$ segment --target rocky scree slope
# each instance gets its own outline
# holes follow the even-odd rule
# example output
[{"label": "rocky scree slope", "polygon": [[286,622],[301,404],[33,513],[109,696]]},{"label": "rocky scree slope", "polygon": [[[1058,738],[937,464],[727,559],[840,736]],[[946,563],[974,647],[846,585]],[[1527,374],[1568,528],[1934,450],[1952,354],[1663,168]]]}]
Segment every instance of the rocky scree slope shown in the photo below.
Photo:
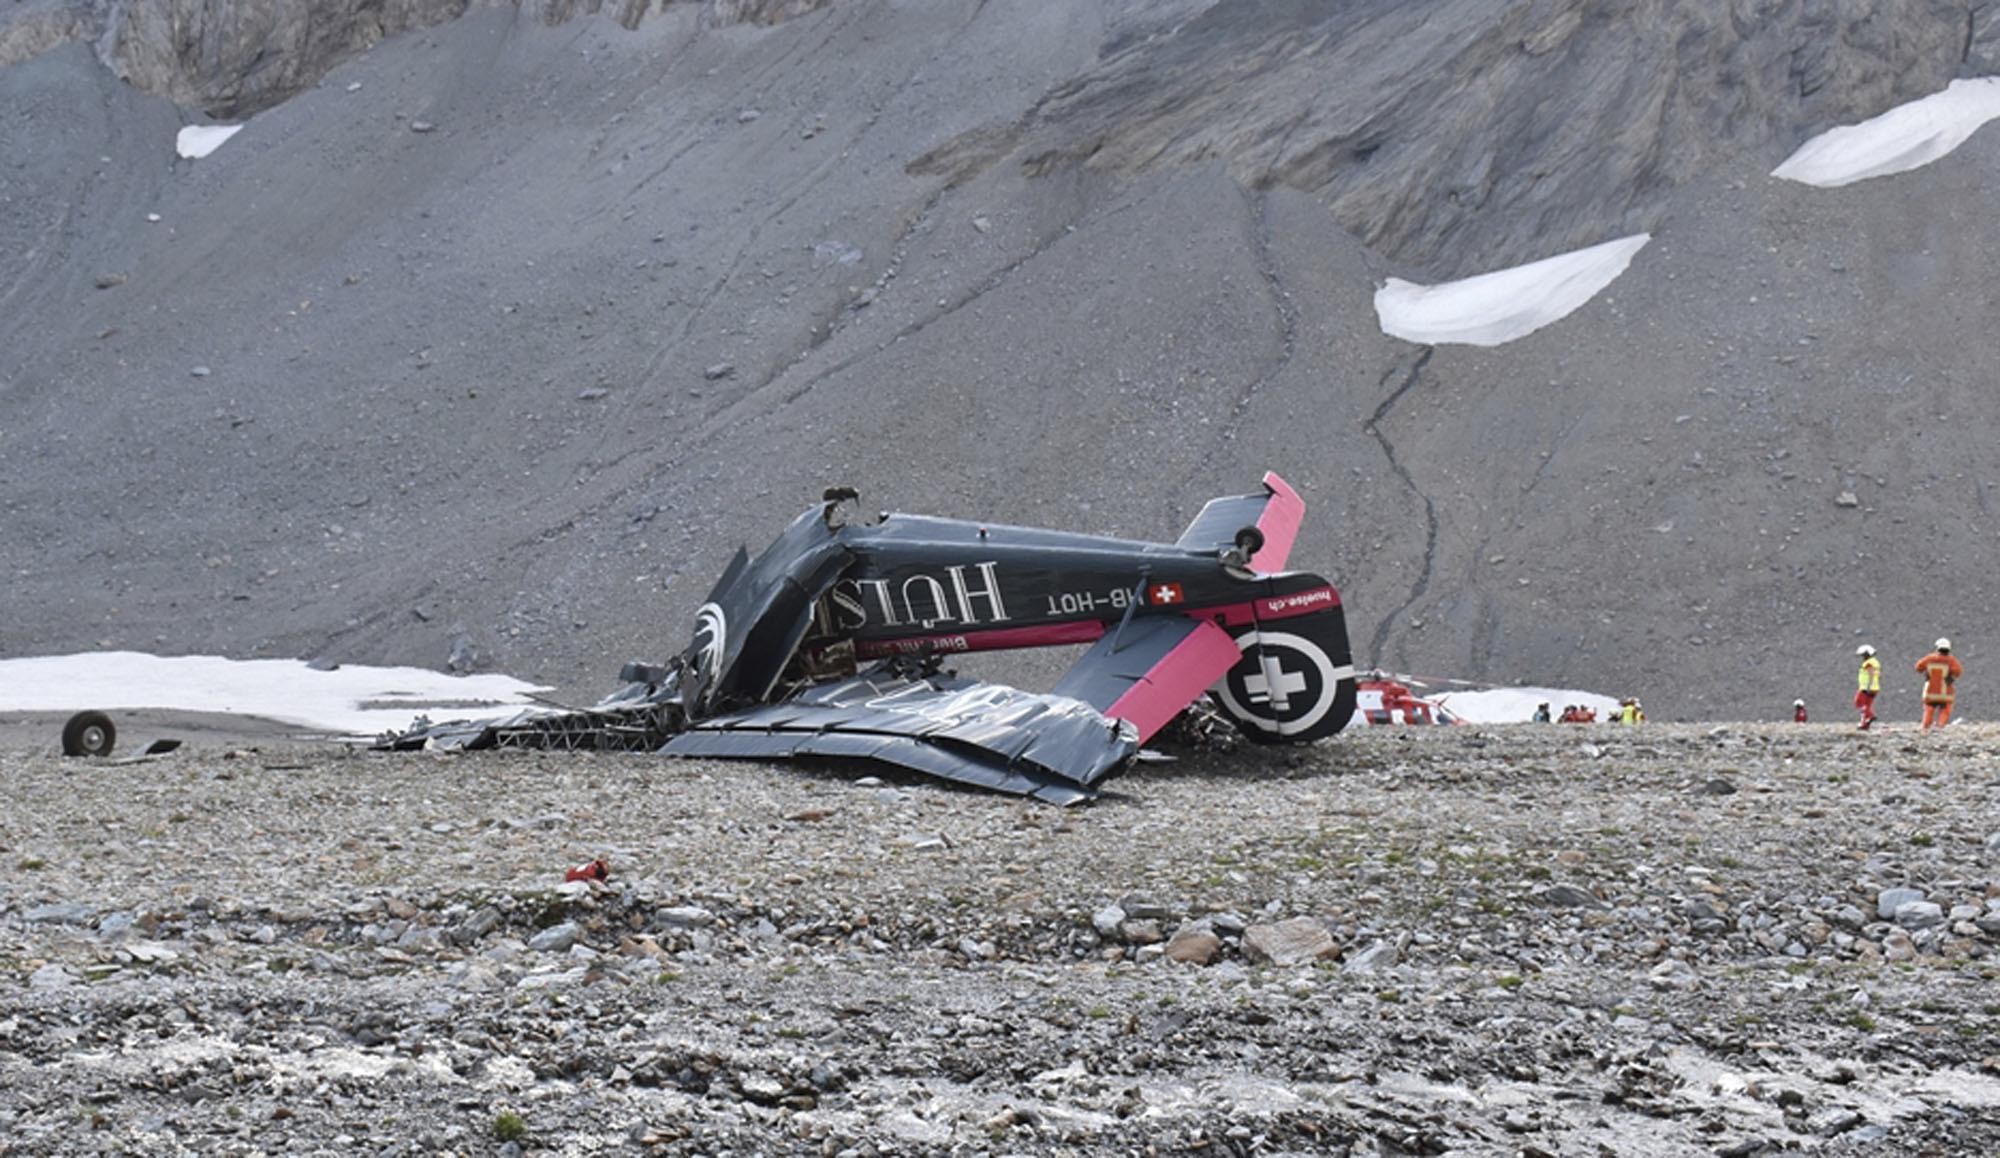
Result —
[{"label": "rocky scree slope", "polygon": [[[0,1124],[18,1153],[72,1153],[82,1146],[274,1149],[305,1138],[404,1150],[487,1146],[502,1113],[521,1117],[530,1148],[932,1153],[951,1146],[1037,1154],[1166,1146],[1202,1153],[1667,1153],[1986,1154],[2000,1139],[1993,977],[2000,940],[2000,816],[1990,802],[2000,734],[1986,726],[1931,737],[1792,726],[1377,730],[1318,753],[1257,752],[1146,767],[1115,782],[1118,795],[1077,811],[832,771],[551,754],[353,755],[323,748],[189,749],[162,762],[86,768],[51,755],[0,753],[12,805],[0,822]],[[559,884],[563,868],[601,854],[613,865],[607,884]]]},{"label": "rocky scree slope", "polygon": [[[1164,538],[1206,498],[1282,469],[1313,509],[1296,559],[1342,584],[1361,661],[1415,671],[1638,691],[1658,713],[1718,714],[1839,695],[1857,630],[1894,655],[1964,622],[1986,593],[1984,383],[1992,147],[1986,133],[1931,170],[1835,192],[1780,185],[1762,175],[1807,135],[1987,69],[1997,26],[1987,6],[1930,2],[1736,5],[1090,4],[515,6],[19,6],[0,19],[0,235],[0,553],[14,605],[0,649],[15,654],[98,646],[502,667],[588,698],[628,652],[666,653],[737,541],[759,542],[829,482],[857,483],[879,505]],[[1377,278],[1467,274],[1640,228],[1656,240],[1610,293],[1558,326],[1500,350],[1420,350],[1380,334],[1369,301]],[[179,122],[250,111],[250,128],[206,160],[173,158]],[[1936,607],[1909,600],[1883,561],[1939,558],[1959,577]]]}]

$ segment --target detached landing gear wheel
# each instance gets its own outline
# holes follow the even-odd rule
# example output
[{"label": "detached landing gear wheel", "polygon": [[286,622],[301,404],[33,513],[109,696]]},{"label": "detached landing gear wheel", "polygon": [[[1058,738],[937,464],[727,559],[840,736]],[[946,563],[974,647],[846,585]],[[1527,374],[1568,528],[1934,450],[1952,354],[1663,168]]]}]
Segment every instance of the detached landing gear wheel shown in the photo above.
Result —
[{"label": "detached landing gear wheel", "polygon": [[63,752],[67,756],[107,756],[112,751],[116,736],[115,726],[108,715],[100,711],[85,711],[72,716],[65,724],[62,735]]}]

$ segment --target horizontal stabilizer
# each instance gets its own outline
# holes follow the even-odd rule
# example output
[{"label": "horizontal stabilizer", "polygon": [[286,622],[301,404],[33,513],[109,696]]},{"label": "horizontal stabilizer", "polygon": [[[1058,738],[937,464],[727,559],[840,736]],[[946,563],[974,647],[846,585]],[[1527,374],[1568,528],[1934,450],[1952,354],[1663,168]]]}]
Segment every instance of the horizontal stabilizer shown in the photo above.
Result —
[{"label": "horizontal stabilizer", "polygon": [[1239,662],[1242,650],[1228,632],[1209,621],[1180,616],[1137,618],[1099,640],[1053,689],[1054,694],[1081,700],[1112,718],[1132,722],[1142,744],[1172,720]]}]

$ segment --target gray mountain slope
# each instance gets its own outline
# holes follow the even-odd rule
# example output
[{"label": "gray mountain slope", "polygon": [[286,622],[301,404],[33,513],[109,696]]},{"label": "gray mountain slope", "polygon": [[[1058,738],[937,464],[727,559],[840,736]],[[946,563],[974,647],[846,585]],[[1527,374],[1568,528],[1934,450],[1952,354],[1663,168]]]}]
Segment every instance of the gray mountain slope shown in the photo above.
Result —
[{"label": "gray mountain slope", "polygon": [[1800,126],[1845,122],[1940,88],[1982,43],[1963,3],[1714,5],[1652,0],[1635,3],[1303,3],[1298,0],[1252,0],[1209,8],[1183,24],[1114,52],[1040,101],[1008,132],[1035,171],[1075,163],[1124,174],[1221,156],[1239,181],[1256,189],[1278,184],[1310,191],[1372,248],[1441,274],[1462,274],[1651,227],[1663,210],[1662,195],[1721,159],[1795,145]]},{"label": "gray mountain slope", "polygon": [[[1242,491],[1268,466],[1298,483],[1312,510],[1295,560],[1342,585],[1361,658],[1408,671],[1638,692],[1657,713],[1735,717],[1845,696],[1852,646],[1867,637],[1893,661],[1949,631],[1976,672],[1989,578],[1992,129],[1929,169],[1828,192],[1763,176],[1806,136],[1982,70],[1994,41],[1986,9],[1940,3],[1735,6],[1727,23],[1688,16],[1711,5],[1595,4],[1259,5],[838,2],[827,6],[670,5],[655,12],[478,6],[438,26],[276,70],[299,89],[205,160],[175,159],[173,130],[198,116],[113,76],[94,23],[0,69],[0,553],[10,590],[0,654],[108,647],[442,665],[451,652],[589,696],[626,656],[666,654],[735,544],[762,540],[831,482],[889,507],[1166,538],[1211,494]],[[1499,350],[1421,349],[1380,334],[1370,300],[1382,276],[1450,276],[1530,259],[1642,227],[1656,238],[1608,293],[1562,323]],[[313,44],[374,43],[322,29]]]}]

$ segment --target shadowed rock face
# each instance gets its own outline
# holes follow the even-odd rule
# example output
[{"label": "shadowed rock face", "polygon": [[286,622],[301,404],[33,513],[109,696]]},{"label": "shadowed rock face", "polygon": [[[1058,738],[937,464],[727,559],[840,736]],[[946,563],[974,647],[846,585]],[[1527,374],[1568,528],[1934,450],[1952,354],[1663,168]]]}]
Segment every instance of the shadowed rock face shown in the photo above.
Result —
[{"label": "shadowed rock face", "polygon": [[[1765,177],[1806,136],[1986,67],[1997,22],[1966,3],[1629,4],[1366,4],[1015,2],[678,4],[392,5],[78,7],[41,1],[1,9],[0,322],[0,567],[9,595],[0,653],[107,647],[443,664],[455,655],[593,696],[624,658],[667,654],[738,541],[761,542],[830,482],[857,484],[874,506],[1169,539],[1203,501],[1280,469],[1311,510],[1294,559],[1341,584],[1360,661],[1411,671],[1642,694],[1656,718],[1844,701],[1856,642],[1895,654],[1950,633],[1980,678],[1975,616],[2000,598],[2000,517],[1990,467],[1991,270],[2000,266],[2000,148],[1991,128],[1925,171],[1823,192]],[[1380,334],[1370,296],[1385,273],[1473,273],[1640,228],[1656,238],[1611,289],[1563,323],[1499,350],[1419,349]],[[264,110],[209,159],[175,160],[172,139],[190,110]],[[1953,575],[1942,600],[1914,598],[1905,560],[1929,559]]]},{"label": "shadowed rock face", "polygon": [[123,21],[110,29],[104,47],[120,76],[135,86],[202,109],[220,119],[240,118],[282,101],[318,79],[332,64],[389,36],[457,17],[465,11],[465,0],[410,0],[385,4],[377,0],[252,0],[246,3],[218,3],[201,0],[151,0],[126,7]]},{"label": "shadowed rock face", "polygon": [[282,101],[318,80],[331,66],[389,36],[459,17],[469,7],[466,0],[139,0],[117,4],[38,0],[22,9],[0,15],[0,65],[22,62],[74,39],[93,43],[105,65],[134,86],[224,119],[246,116]]},{"label": "shadowed rock face", "polygon": [[[1975,28],[1966,2],[1919,0],[1707,4],[1660,0],[1573,0],[1478,4],[1439,0],[1387,3],[1252,0],[1210,8],[1183,23],[1119,49],[1048,96],[1009,134],[1032,173],[1074,163],[1121,175],[1220,159],[1237,180],[1256,189],[1280,184],[1316,194],[1343,225],[1376,250],[1440,276],[1456,276],[1651,228],[1662,218],[1664,194],[1723,156],[1791,148],[1811,126],[1853,121],[1942,87],[1974,49],[1990,54],[1996,44],[1991,18]],[[977,133],[956,148],[990,157],[991,142]],[[951,145],[929,163],[949,163]]]},{"label": "shadowed rock face", "polygon": [[[1033,175],[1076,163],[1118,176],[1221,160],[1235,179],[1255,189],[1280,184],[1322,197],[1341,224],[1379,252],[1436,276],[1454,276],[1653,227],[1665,194],[1721,155],[1796,145],[1803,127],[1848,122],[1939,88],[1962,68],[1984,66],[2000,47],[2000,16],[1971,0],[1739,0],[1726,6],[1670,0],[1519,0],[1513,3],[1248,0],[1209,6],[1179,2],[1118,10],[1098,60],[1015,116],[970,131],[915,160],[916,170],[965,176],[980,166],[1013,157]],[[42,2],[0,22],[0,64],[25,59],[65,40],[91,36],[117,75],[141,89],[231,120],[290,98],[340,61],[394,34],[460,17],[474,0],[139,0],[101,12]],[[705,25],[777,24],[823,7],[830,0],[702,0]],[[552,25],[603,13],[630,30],[655,8],[655,0],[534,0],[526,7]]]},{"label": "shadowed rock face", "polygon": [[[113,6],[39,3],[27,11],[0,17],[0,65],[25,60],[67,40],[91,38],[116,75],[141,89],[202,110],[218,119],[241,118],[271,107],[316,82],[334,65],[390,36],[456,19],[473,6],[503,4],[511,0],[133,0]],[[699,0],[708,23],[718,27],[742,23],[775,24],[822,7],[828,0]],[[530,0],[524,6],[552,25],[603,12],[632,29],[654,8],[657,0]]]},{"label": "shadowed rock face", "polygon": [[56,3],[38,3],[31,6],[18,6],[13,11],[0,14],[0,67],[20,62],[48,51],[54,47],[86,36],[90,22],[84,12]]}]

